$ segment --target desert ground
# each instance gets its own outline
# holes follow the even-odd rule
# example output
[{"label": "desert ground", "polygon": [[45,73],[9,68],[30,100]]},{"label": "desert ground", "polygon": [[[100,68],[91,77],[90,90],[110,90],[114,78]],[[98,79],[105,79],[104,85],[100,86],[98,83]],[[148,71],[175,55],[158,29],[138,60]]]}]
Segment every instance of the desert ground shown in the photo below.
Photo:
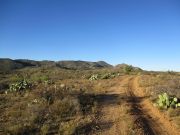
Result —
[{"label": "desert ground", "polygon": [[[117,67],[112,67],[89,69],[67,69],[52,66],[28,67],[6,71],[2,71],[0,74],[0,134],[5,135],[72,135],[178,135],[180,132],[180,109],[178,105],[180,94],[180,74],[177,72],[167,71],[169,72],[158,72],[146,71],[127,65],[120,65]],[[176,106],[158,106],[158,99],[160,94],[167,93],[169,97],[172,97],[177,100]]]}]

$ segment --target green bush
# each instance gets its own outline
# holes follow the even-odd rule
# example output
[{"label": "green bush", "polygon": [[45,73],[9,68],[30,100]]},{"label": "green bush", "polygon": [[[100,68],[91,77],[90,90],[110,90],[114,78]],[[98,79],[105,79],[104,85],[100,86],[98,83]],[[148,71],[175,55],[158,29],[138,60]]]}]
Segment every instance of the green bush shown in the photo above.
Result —
[{"label": "green bush", "polygon": [[40,132],[41,130],[41,135],[47,135],[50,128],[49,125],[45,124],[41,127]]},{"label": "green bush", "polygon": [[172,107],[170,108],[175,108],[180,107],[180,102],[179,102],[177,97],[170,96],[166,93],[162,93],[164,94],[160,94],[158,97],[157,104],[160,108],[165,108],[166,109]]},{"label": "green bush", "polygon": [[124,67],[124,71],[127,75],[128,74],[133,71],[133,66],[129,65],[128,65]]}]

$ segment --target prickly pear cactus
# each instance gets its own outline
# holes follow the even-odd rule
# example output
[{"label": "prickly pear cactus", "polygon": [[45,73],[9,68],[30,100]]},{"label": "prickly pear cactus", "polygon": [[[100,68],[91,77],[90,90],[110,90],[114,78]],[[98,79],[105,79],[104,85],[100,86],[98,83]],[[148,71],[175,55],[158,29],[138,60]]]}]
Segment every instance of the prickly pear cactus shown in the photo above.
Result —
[{"label": "prickly pear cactus", "polygon": [[31,86],[26,80],[22,80],[22,81],[12,84],[9,86],[9,90],[7,91],[6,92],[6,93],[11,92],[18,92],[22,91],[31,87]]},{"label": "prickly pear cactus", "polygon": [[157,104],[160,108],[165,108],[166,109],[170,107],[172,108],[176,108],[180,106],[180,103],[178,102],[178,98],[170,96],[166,93],[162,93],[164,94],[160,94],[158,97]]},{"label": "prickly pear cactus", "polygon": [[97,74],[93,75],[89,78],[90,81],[97,80],[98,80],[99,75]]}]

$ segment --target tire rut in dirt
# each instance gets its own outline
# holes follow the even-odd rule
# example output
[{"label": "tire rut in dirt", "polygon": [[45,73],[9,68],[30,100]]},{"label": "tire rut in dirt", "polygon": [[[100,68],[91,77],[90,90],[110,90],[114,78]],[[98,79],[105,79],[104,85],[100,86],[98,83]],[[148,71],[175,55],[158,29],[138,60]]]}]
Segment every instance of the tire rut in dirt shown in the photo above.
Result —
[{"label": "tire rut in dirt", "polygon": [[132,84],[131,84],[133,80],[131,79],[130,79],[128,87],[128,92],[127,90],[128,98],[128,103],[130,104],[131,110],[130,108],[130,113],[133,117],[134,118],[134,122],[133,129],[139,132],[141,133],[139,134],[148,135],[155,135],[157,134],[153,129],[151,125],[153,125],[150,123],[152,123],[150,119],[148,119],[145,113],[141,107],[140,103],[143,98],[141,97],[136,97],[133,92]]}]

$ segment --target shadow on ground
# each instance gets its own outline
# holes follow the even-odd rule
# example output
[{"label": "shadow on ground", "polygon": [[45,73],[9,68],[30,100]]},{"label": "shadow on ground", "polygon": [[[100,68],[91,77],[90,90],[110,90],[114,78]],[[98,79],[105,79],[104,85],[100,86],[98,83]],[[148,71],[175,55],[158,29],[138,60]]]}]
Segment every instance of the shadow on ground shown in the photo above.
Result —
[{"label": "shadow on ground", "polygon": [[86,114],[91,113],[91,109],[96,106],[100,107],[105,106],[107,106],[119,104],[119,105],[125,102],[126,102],[127,98],[128,97],[124,94],[110,94],[106,93],[108,94],[79,94],[78,97],[80,105],[80,107],[83,113]]},{"label": "shadow on ground", "polygon": [[136,97],[133,92],[130,91],[129,94],[130,95],[126,98],[128,99],[127,102],[131,107],[130,112],[131,116],[132,114],[134,118],[134,130],[140,130],[144,133],[142,134],[149,135],[155,135],[155,132],[153,130],[151,124],[152,126],[151,120],[149,120],[145,114],[146,114],[142,108],[140,104],[141,101],[149,97]]},{"label": "shadow on ground", "polygon": [[[101,116],[101,108],[104,106],[108,106],[119,105],[125,102],[126,102],[126,97],[128,97],[124,94],[108,94],[110,93],[102,94],[92,94],[82,93],[78,95],[79,102],[80,104],[80,108],[83,114],[86,115],[92,115],[90,114],[96,113],[95,116],[96,117],[92,122],[85,125],[80,125],[80,126],[76,128],[75,135],[89,134],[99,130],[102,131],[106,130],[112,127],[113,123],[113,122],[110,121],[106,122],[99,122],[98,120]],[[93,113],[95,107],[96,109],[96,111],[94,112]]]}]

